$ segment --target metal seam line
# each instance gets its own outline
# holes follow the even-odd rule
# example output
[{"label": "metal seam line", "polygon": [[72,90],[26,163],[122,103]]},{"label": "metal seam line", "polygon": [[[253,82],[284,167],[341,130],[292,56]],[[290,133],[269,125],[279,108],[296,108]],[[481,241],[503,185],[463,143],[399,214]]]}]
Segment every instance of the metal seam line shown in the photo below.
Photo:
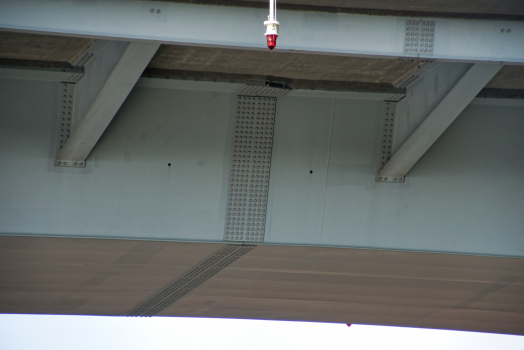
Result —
[{"label": "metal seam line", "polygon": [[[72,132],[72,127],[74,112],[73,114],[74,107],[75,83],[62,82],[60,85],[59,96],[59,114],[57,124],[56,154],[58,154],[70,137]],[[67,161],[63,163],[59,160],[55,160],[56,165],[60,166],[63,165],[67,165]]]},{"label": "metal seam line", "polygon": [[324,219],[325,207],[326,192],[328,184],[329,167],[330,155],[331,147],[332,135],[334,119],[335,104],[335,100],[333,97],[332,111],[330,128],[330,132],[328,149],[327,160],[326,179],[324,188],[323,203],[322,213],[321,228],[321,233],[320,242],[322,242],[323,232],[323,223]]}]

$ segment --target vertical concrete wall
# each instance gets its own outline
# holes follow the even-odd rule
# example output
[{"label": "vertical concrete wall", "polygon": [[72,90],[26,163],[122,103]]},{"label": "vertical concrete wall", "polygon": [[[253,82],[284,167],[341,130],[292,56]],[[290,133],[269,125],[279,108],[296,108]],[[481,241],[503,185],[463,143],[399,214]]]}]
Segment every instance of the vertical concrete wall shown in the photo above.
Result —
[{"label": "vertical concrete wall", "polygon": [[[524,169],[524,106],[470,105],[410,172],[404,184],[376,183],[374,177],[376,170],[382,102],[378,100],[315,98],[285,96],[278,98],[265,243],[378,248],[524,257],[524,186],[520,179]],[[228,92],[146,88],[134,89],[88,159],[85,170],[53,167],[58,99],[58,85],[53,83],[0,79],[0,234],[99,237],[222,242],[236,93]]]}]

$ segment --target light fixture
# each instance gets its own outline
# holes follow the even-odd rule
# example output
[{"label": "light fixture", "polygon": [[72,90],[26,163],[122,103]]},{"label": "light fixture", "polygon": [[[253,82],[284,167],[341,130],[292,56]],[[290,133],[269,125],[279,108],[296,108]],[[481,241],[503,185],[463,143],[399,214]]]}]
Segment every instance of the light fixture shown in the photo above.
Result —
[{"label": "light fixture", "polygon": [[263,23],[267,27],[265,35],[267,40],[267,46],[271,51],[275,48],[278,35],[279,23],[276,19],[276,0],[269,0],[269,13],[268,20]]}]

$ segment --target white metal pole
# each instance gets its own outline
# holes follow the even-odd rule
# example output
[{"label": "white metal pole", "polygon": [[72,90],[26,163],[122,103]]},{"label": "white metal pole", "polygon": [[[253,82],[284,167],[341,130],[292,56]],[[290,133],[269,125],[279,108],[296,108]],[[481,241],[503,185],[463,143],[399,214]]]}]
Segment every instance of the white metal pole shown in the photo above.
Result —
[{"label": "white metal pole", "polygon": [[270,10],[268,19],[272,21],[275,21],[276,19],[276,0],[269,0],[270,6],[269,5],[269,10]]}]

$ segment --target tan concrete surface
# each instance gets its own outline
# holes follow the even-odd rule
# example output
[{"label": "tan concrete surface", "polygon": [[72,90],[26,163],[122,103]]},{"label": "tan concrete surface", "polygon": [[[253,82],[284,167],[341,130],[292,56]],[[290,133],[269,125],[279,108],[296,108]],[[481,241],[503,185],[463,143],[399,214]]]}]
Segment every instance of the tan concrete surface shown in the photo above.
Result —
[{"label": "tan concrete surface", "polygon": [[[418,67],[421,63],[388,59],[367,58],[289,53],[212,48],[169,45],[162,45],[148,67],[148,71],[160,70],[163,74],[183,75],[212,78],[249,79],[267,79],[276,81],[283,80],[302,88],[324,88],[364,90],[385,90],[390,89],[403,78]],[[68,68],[81,53],[95,41],[88,39],[4,32],[0,32],[0,64],[57,68]],[[524,90],[524,66],[520,66],[506,66],[488,83],[487,88]]]},{"label": "tan concrete surface", "polygon": [[178,302],[165,309],[160,315],[182,315],[187,316],[252,318],[255,314],[258,318],[368,324],[378,324],[520,334],[524,334],[524,260],[518,259],[405,252],[309,247],[259,246],[258,247]]},{"label": "tan concrete surface", "polygon": [[[312,85],[311,81],[322,82],[344,82],[395,85],[410,73],[418,68],[421,63],[386,59],[317,55],[298,53],[263,52],[242,50],[162,45],[147,68],[167,70],[166,75],[171,69],[175,75],[182,71],[195,72],[222,73],[221,79],[228,74],[235,75],[241,75],[245,78],[271,79],[285,78],[295,82],[300,86],[302,81],[309,81],[308,85]],[[504,66],[495,77],[488,83],[487,88],[524,90],[524,66]]]},{"label": "tan concrete surface", "polygon": [[163,287],[221,247],[221,244],[174,243],[162,242],[94,239],[15,237],[0,237],[0,313],[78,314],[91,315],[124,315],[133,307]]},{"label": "tan concrete surface", "polygon": [[[407,326],[517,334],[524,335],[524,259],[425,253],[337,248],[260,245],[157,315],[162,316],[187,316],[295,320]],[[0,241],[0,313],[17,313],[122,315],[220,248],[221,244],[138,241],[101,239],[16,237],[1,236]]]},{"label": "tan concrete surface", "polygon": [[[4,32],[0,32],[0,64],[9,64],[9,60],[24,60],[26,63],[33,62],[32,66],[54,67],[68,67],[96,40],[81,38],[56,36],[32,34]],[[22,64],[25,62],[18,62]]]},{"label": "tan concrete surface", "polygon": [[216,72],[238,74],[280,77],[291,79],[331,81],[349,81],[371,83],[382,83],[395,84],[418,67],[419,63],[384,59],[304,54],[300,53],[287,53],[263,51],[255,51],[198,47],[167,45],[163,45],[154,57],[148,67],[152,68],[207,72]]}]

